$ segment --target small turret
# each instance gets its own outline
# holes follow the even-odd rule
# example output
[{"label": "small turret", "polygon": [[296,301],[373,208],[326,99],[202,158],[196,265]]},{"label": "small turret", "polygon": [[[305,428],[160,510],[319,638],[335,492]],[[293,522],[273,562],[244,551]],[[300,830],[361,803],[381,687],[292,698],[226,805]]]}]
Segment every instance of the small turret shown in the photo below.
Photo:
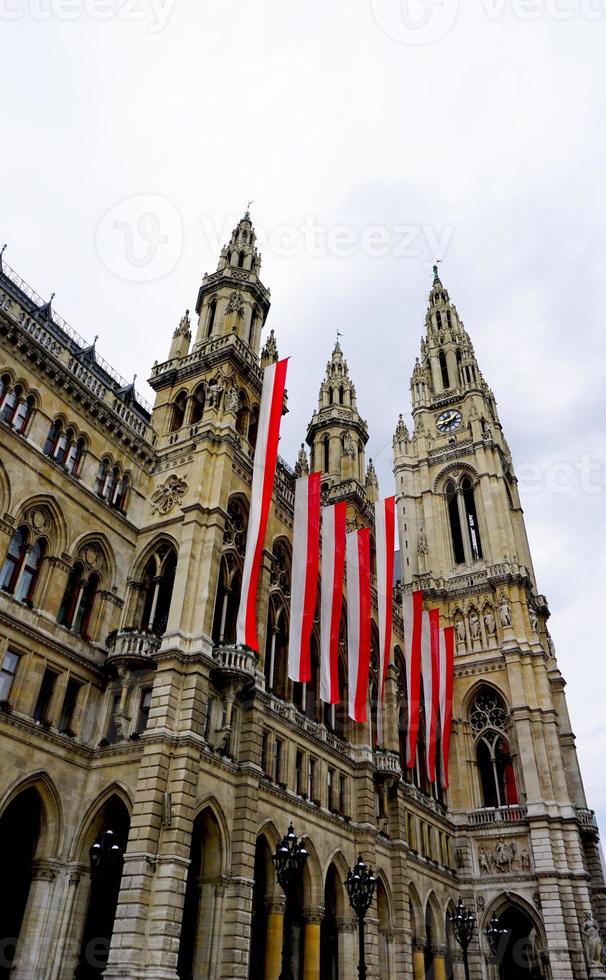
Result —
[{"label": "small turret", "polygon": [[185,357],[189,352],[189,348],[191,340],[191,324],[189,314],[189,310],[186,310],[185,315],[181,318],[180,322],[173,335],[168,360]]}]

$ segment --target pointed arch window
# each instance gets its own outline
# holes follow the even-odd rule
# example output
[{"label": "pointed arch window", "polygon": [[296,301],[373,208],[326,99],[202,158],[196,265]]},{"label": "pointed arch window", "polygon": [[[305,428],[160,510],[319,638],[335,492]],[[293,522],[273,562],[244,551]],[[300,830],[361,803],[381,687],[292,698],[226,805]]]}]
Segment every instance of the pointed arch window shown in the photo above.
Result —
[{"label": "pointed arch window", "polygon": [[213,332],[216,315],[217,304],[217,300],[213,297],[209,305],[207,325],[207,337],[210,338]]},{"label": "pointed arch window", "polygon": [[21,398],[17,404],[12,420],[12,424],[16,432],[20,434],[24,434],[34,409],[34,397],[30,395],[26,398]]},{"label": "pointed arch window", "polygon": [[162,635],[166,631],[176,571],[177,559],[175,550],[165,545],[155,554],[150,558],[145,567],[142,586],[143,598],[142,606],[137,625],[140,629],[154,632],[158,635]]},{"label": "pointed arch window", "polygon": [[193,425],[201,421],[204,412],[205,402],[205,388],[203,384],[197,387],[192,397],[193,401],[190,423]]},{"label": "pointed arch window", "polygon": [[478,692],[470,708],[470,720],[472,731],[476,738],[475,751],[484,808],[517,805],[519,800],[512,754],[506,731],[508,712],[504,701],[498,693],[491,688],[485,687]]},{"label": "pointed arch window", "polygon": [[441,374],[442,384],[444,389],[448,389],[450,386],[449,375],[447,361],[445,352],[442,349],[439,353],[439,362]]},{"label": "pointed arch window", "polygon": [[5,396],[2,408],[1,417],[2,421],[10,423],[13,417],[17,403],[22,393],[22,389],[20,384],[9,390]]},{"label": "pointed arch window", "polygon": [[187,392],[184,391],[179,393],[175,400],[173,407],[170,425],[170,432],[174,432],[180,429],[183,425],[187,400]]},{"label": "pointed arch window", "polygon": [[17,583],[25,558],[28,539],[27,530],[24,526],[15,530],[11,538],[7,554],[0,576],[0,588],[4,591],[12,594]]},{"label": "pointed arch window", "polygon": [[100,581],[99,575],[95,572],[91,573],[86,579],[83,563],[79,561],[74,564],[70,574],[57,619],[58,623],[71,630],[85,639],[89,639],[89,629],[96,596],[99,589]]},{"label": "pointed arch window", "polygon": [[471,549],[472,556],[474,560],[480,560],[483,556],[475,500],[474,490],[470,479],[466,476],[461,483],[464,508]]},{"label": "pointed arch window", "polygon": [[251,409],[248,433],[248,440],[252,448],[255,449],[257,440],[259,417],[259,408],[257,405],[253,405]]},{"label": "pointed arch window", "polygon": [[78,474],[84,453],[85,447],[85,441],[82,436],[76,441],[72,441],[67,452],[65,463],[65,468],[68,473],[75,476]]},{"label": "pointed arch window", "polygon": [[446,487],[446,497],[453,549],[454,556],[456,565],[465,563],[465,554],[458,500],[458,495],[454,483],[450,480]]},{"label": "pointed arch window", "polygon": [[442,331],[442,320],[440,311],[436,311],[436,319],[438,330]]},{"label": "pointed arch window", "polygon": [[32,602],[38,579],[42,561],[46,552],[46,543],[44,539],[37,539],[31,546],[26,549],[21,575],[19,577],[15,592],[15,598],[19,601],[23,602],[29,606]]}]

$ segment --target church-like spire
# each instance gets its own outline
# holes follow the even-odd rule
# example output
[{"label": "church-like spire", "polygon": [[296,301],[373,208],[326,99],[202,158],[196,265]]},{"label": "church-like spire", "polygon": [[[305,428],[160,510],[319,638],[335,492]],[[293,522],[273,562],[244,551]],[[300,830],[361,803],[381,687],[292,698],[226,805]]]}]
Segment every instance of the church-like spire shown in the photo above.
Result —
[{"label": "church-like spire", "polygon": [[194,350],[210,340],[235,334],[259,355],[261,344],[261,334],[270,306],[270,292],[260,281],[261,257],[256,245],[256,235],[248,209],[232,231],[229,241],[221,250],[216,273],[205,275],[199,290],[196,309],[199,318]]},{"label": "church-like spire", "polygon": [[312,470],[321,470],[334,484],[344,480],[355,480],[364,488],[366,477],[364,454],[368,436],[367,425],[358,412],[356,390],[349,374],[349,370],[338,336],[331,357],[327,364],[325,376],[320,387],[318,405],[307,430],[307,441],[312,451]]}]

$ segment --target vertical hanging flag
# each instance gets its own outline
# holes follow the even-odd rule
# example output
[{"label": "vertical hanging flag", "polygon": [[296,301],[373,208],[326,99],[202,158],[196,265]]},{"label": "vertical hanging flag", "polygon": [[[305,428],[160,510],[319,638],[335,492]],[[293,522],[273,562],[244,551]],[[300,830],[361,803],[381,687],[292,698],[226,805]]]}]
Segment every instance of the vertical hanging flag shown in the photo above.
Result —
[{"label": "vertical hanging flag", "polygon": [[439,698],[440,706],[440,716],[441,776],[442,788],[447,789],[449,785],[449,754],[451,735],[452,717],[454,659],[454,626],[443,628],[440,633],[440,694]]},{"label": "vertical hanging flag", "polygon": [[288,360],[284,359],[265,368],[259,418],[257,440],[254,459],[250,508],[240,603],[237,620],[237,642],[259,652],[256,612],[258,584],[264,541],[271,501],[277,460],[280,426],[284,400],[285,384]]},{"label": "vertical hanging flag", "polygon": [[403,597],[403,612],[405,643],[405,657],[407,692],[408,726],[406,745],[406,764],[408,768],[414,768],[416,760],[417,741],[419,725],[419,715],[421,668],[421,651],[423,630],[423,590],[418,590]]},{"label": "vertical hanging flag", "polygon": [[393,600],[395,537],[395,496],[375,503],[375,525],[377,580],[378,612],[380,643],[379,686],[377,712],[377,723],[379,744],[383,745],[383,711],[385,688],[385,680],[390,659],[393,622]]},{"label": "vertical hanging flag", "polygon": [[347,604],[349,716],[358,723],[365,723],[367,719],[367,700],[370,659],[371,624],[370,544],[370,529],[364,528],[347,535],[346,547],[347,565]]},{"label": "vertical hanging flag", "polygon": [[436,755],[438,723],[439,689],[440,627],[440,615],[438,609],[432,609],[427,613],[423,613],[429,624],[429,643],[425,642],[426,629],[424,630],[422,645],[422,669],[426,734],[426,749],[427,771],[429,782],[433,783],[436,779]]},{"label": "vertical hanging flag", "polygon": [[336,704],[340,701],[339,678],[339,633],[342,609],[345,556],[346,518],[347,503],[343,501],[322,510],[321,602],[321,698],[325,703]]},{"label": "vertical hanging flag", "polygon": [[293,550],[288,675],[291,680],[303,683],[311,680],[310,643],[315,611],[318,580],[321,495],[321,473],[314,473],[296,480],[293,540]]}]

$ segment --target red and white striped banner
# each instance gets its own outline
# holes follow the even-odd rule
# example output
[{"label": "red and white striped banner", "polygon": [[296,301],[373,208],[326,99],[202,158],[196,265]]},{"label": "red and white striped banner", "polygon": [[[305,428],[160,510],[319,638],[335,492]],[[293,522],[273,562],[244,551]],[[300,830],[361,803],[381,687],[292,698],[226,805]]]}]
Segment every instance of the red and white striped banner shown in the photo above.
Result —
[{"label": "red and white striped banner", "polygon": [[403,612],[405,643],[405,657],[407,692],[408,726],[406,745],[406,764],[408,768],[414,768],[416,760],[417,743],[419,724],[420,688],[421,678],[421,652],[423,631],[423,590],[418,590],[409,595],[405,595],[403,599]]},{"label": "red and white striped banner", "polygon": [[426,630],[423,631],[422,652],[422,671],[424,698],[424,706],[426,733],[426,751],[427,773],[430,784],[436,781],[436,753],[438,733],[440,646],[440,614],[438,609],[432,609],[424,615],[429,621],[429,644],[424,642]]},{"label": "red and white striped banner", "polygon": [[254,459],[250,508],[240,602],[237,620],[237,642],[259,652],[257,628],[257,596],[259,576],[266,529],[271,502],[277,460],[280,426],[283,407],[288,359],[284,359],[265,368],[259,418],[257,440]]},{"label": "red and white striped banner", "polygon": [[364,528],[347,535],[346,544],[347,568],[347,604],[349,716],[356,722],[363,723],[367,722],[367,701],[370,658],[371,624],[370,542],[370,529]]},{"label": "red and white striped banner", "polygon": [[444,789],[449,787],[449,756],[452,722],[453,682],[454,668],[454,626],[449,626],[440,631],[440,670],[439,695],[441,736],[440,740],[441,756],[441,782]]},{"label": "red and white striped banner", "polygon": [[321,473],[315,473],[297,479],[295,487],[295,499],[289,645],[288,676],[293,681],[303,683],[311,680],[310,640],[313,627],[318,581],[321,496]]},{"label": "red and white striped banner", "polygon": [[347,503],[343,501],[322,510],[321,603],[321,683],[320,696],[323,701],[334,705],[340,701],[339,678],[339,634],[342,610],[345,555],[346,517]]},{"label": "red and white striped banner", "polygon": [[378,616],[380,641],[379,686],[377,712],[377,732],[379,744],[383,745],[383,710],[385,690],[385,680],[390,660],[393,624],[393,600],[395,537],[395,496],[375,503],[375,522]]}]

